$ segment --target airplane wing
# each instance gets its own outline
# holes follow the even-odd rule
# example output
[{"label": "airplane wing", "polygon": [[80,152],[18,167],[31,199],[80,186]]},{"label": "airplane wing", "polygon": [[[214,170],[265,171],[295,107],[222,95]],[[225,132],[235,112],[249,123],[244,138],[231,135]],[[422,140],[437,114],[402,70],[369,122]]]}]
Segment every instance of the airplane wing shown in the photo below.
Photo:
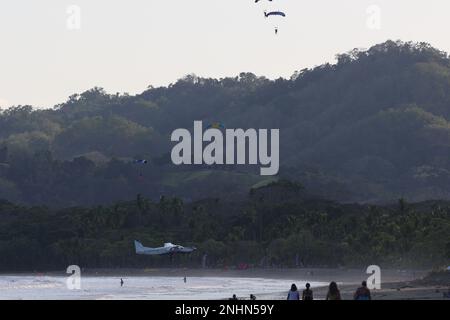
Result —
[{"label": "airplane wing", "polygon": [[177,253],[190,253],[196,250],[196,248],[194,247],[187,247],[179,246],[175,246],[172,250],[172,252]]},{"label": "airplane wing", "polygon": [[141,255],[160,255],[169,253],[169,252],[168,248],[156,248],[144,247],[140,242],[135,240],[135,242],[134,240],[136,254]]}]

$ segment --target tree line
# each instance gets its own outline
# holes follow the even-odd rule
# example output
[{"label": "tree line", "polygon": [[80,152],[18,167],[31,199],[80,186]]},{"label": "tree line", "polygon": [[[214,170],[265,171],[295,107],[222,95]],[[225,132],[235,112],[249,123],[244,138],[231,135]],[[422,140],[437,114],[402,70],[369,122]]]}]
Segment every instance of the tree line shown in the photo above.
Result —
[{"label": "tree line", "polygon": [[[58,209],[43,206],[25,207],[2,201],[0,207],[0,271],[60,270],[74,263],[85,268],[152,267],[176,266],[201,267],[206,253],[206,265],[211,268],[258,267],[313,267],[364,266],[375,264],[386,267],[431,267],[447,264],[450,258],[450,202],[432,201],[410,204],[401,199],[396,204],[381,206],[371,205],[343,204],[307,196],[299,184],[286,181],[281,181],[251,190],[244,201],[228,201],[217,198],[185,203],[177,197],[161,197],[159,201],[152,201],[139,195],[133,201],[119,202],[106,206],[77,207]],[[138,240],[147,246],[161,246],[165,241],[199,248],[191,255],[170,257],[137,256],[134,251],[133,240]]]}]

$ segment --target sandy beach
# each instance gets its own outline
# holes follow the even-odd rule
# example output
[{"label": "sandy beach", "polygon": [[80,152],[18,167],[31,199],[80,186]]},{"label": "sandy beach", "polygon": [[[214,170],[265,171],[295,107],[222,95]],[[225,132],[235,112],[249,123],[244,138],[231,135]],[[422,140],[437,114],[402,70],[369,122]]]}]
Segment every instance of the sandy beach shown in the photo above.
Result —
[{"label": "sandy beach", "polygon": [[[183,300],[196,299],[224,299],[234,293],[241,299],[247,299],[250,293],[255,294],[258,300],[284,300],[292,282],[296,284],[301,290],[307,281],[313,284],[315,299],[320,300],[325,298],[327,290],[327,284],[332,281],[336,281],[341,291],[342,299],[351,300],[354,292],[361,282],[369,277],[364,270],[354,269],[333,269],[315,268],[293,269],[259,269],[237,270],[211,269],[88,269],[82,270],[83,281],[91,284],[91,288],[85,291],[85,296],[68,295],[63,298],[72,299],[168,299],[172,297]],[[373,300],[439,300],[444,299],[443,293],[448,291],[450,287],[448,276],[445,280],[432,281],[425,278],[429,271],[423,270],[401,270],[388,269],[382,270],[381,281],[381,289],[372,291]],[[46,273],[3,275],[0,278],[9,277],[16,279],[35,277],[49,283],[58,278],[60,288],[68,276],[62,272],[48,272]],[[117,291],[116,284],[121,277],[125,279],[126,294],[122,291]],[[48,297],[52,299],[58,298],[57,293],[53,292]],[[179,289],[186,289],[171,296],[169,292],[174,292]],[[181,280],[187,277],[187,284],[184,288]]]},{"label": "sandy beach", "polygon": [[[340,286],[342,298],[346,300],[351,300],[356,289],[368,276],[363,269],[351,269],[303,268],[301,269],[261,269],[239,270],[203,269],[161,269],[127,270],[127,273],[143,276],[151,276],[156,277],[160,276],[199,277],[231,277],[276,279],[281,281],[286,280],[297,279],[302,282],[323,282],[328,283],[335,280]],[[382,271],[381,279],[382,283],[380,290],[372,290],[372,295],[374,300],[443,300],[443,292],[450,290],[450,283],[444,282],[439,284],[422,280],[427,275],[429,271],[425,270],[410,270],[388,269]],[[286,292],[275,293],[271,294],[259,294],[259,299],[284,299],[291,283],[286,282]],[[327,292],[327,286],[315,288],[315,299],[324,299]],[[118,270],[111,269],[91,271],[96,274],[115,274]],[[88,269],[87,274],[92,273]]]}]

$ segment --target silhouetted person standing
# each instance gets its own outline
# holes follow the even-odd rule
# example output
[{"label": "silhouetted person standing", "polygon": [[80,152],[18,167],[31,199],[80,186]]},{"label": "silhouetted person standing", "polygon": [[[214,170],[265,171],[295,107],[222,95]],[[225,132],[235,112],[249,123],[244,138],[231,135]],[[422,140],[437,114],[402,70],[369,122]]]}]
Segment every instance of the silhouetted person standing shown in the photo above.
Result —
[{"label": "silhouetted person standing", "polygon": [[302,300],[306,301],[309,300],[313,300],[313,292],[310,288],[310,284],[308,283],[306,284],[306,288],[304,291],[303,289]]},{"label": "silhouetted person standing", "polygon": [[287,300],[300,300],[300,295],[295,284],[292,284],[291,287],[290,291],[288,293]]},{"label": "silhouetted person standing", "polygon": [[330,283],[328,292],[326,298],[326,300],[342,300],[341,297],[340,292],[336,283],[334,281]]},{"label": "silhouetted person standing", "polygon": [[358,288],[354,294],[354,300],[371,300],[371,293],[369,289],[367,287],[367,282],[365,281],[362,282],[362,287]]}]

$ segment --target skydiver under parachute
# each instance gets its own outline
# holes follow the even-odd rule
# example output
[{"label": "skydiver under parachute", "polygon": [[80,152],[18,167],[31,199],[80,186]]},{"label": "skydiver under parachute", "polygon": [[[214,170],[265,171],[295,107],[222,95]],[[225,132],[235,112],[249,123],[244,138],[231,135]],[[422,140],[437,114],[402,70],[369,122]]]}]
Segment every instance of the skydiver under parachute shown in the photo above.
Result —
[{"label": "skydiver under parachute", "polygon": [[[146,165],[148,162],[148,160],[142,159],[137,159],[133,160],[133,163],[137,165]],[[144,180],[144,176],[142,172],[140,170],[138,177],[139,180],[142,181]]]},{"label": "skydiver under parachute", "polygon": [[207,129],[212,129],[210,128],[219,129],[223,129],[224,131],[225,127],[222,123],[218,122],[215,122],[217,123],[213,123],[208,126]]},{"label": "skydiver under parachute", "polygon": [[[271,16],[279,16],[286,17],[286,14],[284,12],[280,11],[269,11],[271,12],[264,11],[265,18],[267,18]],[[275,35],[279,34],[278,33],[278,27],[275,27]],[[262,0],[256,0],[253,2],[257,3],[261,1]],[[274,0],[267,0],[271,2]]]},{"label": "skydiver under parachute", "polygon": [[[277,16],[286,17],[286,14],[284,12],[280,11],[274,11],[268,12],[264,11],[265,18],[269,18],[271,16]],[[278,33],[278,27],[275,27],[275,35],[279,34]]]},{"label": "skydiver under parachute", "polygon": [[[271,16],[277,16],[286,17],[286,14],[284,12],[280,11],[269,11],[271,12],[264,11],[264,14],[265,18],[269,18]],[[278,32],[278,27],[275,27],[275,33],[277,36]],[[261,1],[262,0],[255,0],[255,3],[257,3]],[[267,0],[271,2],[274,0]]]}]

